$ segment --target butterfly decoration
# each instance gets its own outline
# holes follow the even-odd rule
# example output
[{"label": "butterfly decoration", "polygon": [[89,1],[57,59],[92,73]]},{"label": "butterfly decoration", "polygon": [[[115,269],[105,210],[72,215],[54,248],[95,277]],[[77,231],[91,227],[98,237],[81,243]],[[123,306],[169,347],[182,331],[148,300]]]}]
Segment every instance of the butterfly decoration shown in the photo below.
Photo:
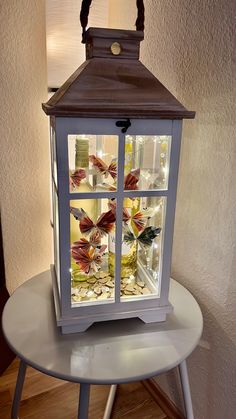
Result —
[{"label": "butterfly decoration", "polygon": [[130,222],[131,226],[136,228],[138,232],[141,232],[146,226],[148,221],[154,214],[154,210],[151,208],[147,208],[136,212],[134,215],[130,215],[130,217],[128,221]]},{"label": "butterfly decoration", "polygon": [[[93,166],[96,170],[107,178],[109,174],[110,174],[113,179],[116,180],[118,171],[117,166],[117,158],[114,158],[111,162],[109,166],[101,159],[95,155],[91,155],[90,154],[89,159]],[[135,190],[139,189],[137,184],[139,180],[140,176],[140,169],[133,169],[132,171],[125,176],[124,183],[124,189],[127,190]],[[116,189],[116,187],[112,185],[108,185],[104,182],[102,184],[104,188],[108,189],[106,188],[109,186],[109,189],[114,190]]]},{"label": "butterfly decoration", "polygon": [[138,190],[138,186],[137,184],[139,181],[140,173],[140,169],[133,169],[132,171],[125,176],[124,183],[124,189],[127,190]]},{"label": "butterfly decoration", "polygon": [[98,231],[96,231],[90,235],[89,240],[83,237],[79,240],[73,243],[71,247],[71,249],[76,249],[78,248],[88,250],[90,249],[90,247],[96,248],[96,247],[100,246],[101,242],[101,237]]},{"label": "butterfly decoration", "polygon": [[150,247],[152,244],[154,239],[160,234],[161,230],[161,228],[152,226],[149,226],[144,229],[137,237],[128,229],[126,231],[124,235],[124,242],[130,246],[136,241],[141,245],[145,247]]},{"label": "butterfly decoration", "polygon": [[[111,210],[115,217],[116,217],[116,201],[115,199],[111,199],[110,201],[109,199],[108,206],[110,210]],[[123,208],[123,221],[126,222],[129,220],[130,216],[128,210],[125,208]]]},{"label": "butterfly decoration", "polygon": [[76,263],[79,267],[84,273],[89,274],[96,272],[101,268],[102,258],[103,255],[107,246],[106,245],[102,245],[99,249],[91,247],[88,249],[86,249],[78,247],[72,247],[71,253]]},{"label": "butterfly decoration", "polygon": [[96,222],[96,223],[93,222],[87,214],[82,208],[78,208],[70,207],[70,212],[74,217],[75,219],[79,221],[79,225],[81,233],[87,235],[91,233],[98,233],[100,237],[104,237],[107,234],[111,232],[114,226],[115,219],[115,215],[110,209],[108,212],[102,213]]},{"label": "butterfly decoration", "polygon": [[116,185],[117,184],[109,184],[105,182],[102,182],[99,186],[100,188],[105,190],[108,191],[115,191],[117,190]]},{"label": "butterfly decoration", "polygon": [[80,185],[81,181],[82,180],[86,178],[86,173],[84,169],[76,169],[70,176],[70,189],[72,190]]},{"label": "butterfly decoration", "polygon": [[[142,208],[144,209],[138,211],[134,214],[130,213],[126,208],[123,208],[123,222],[126,224],[130,223],[132,227],[136,227],[139,233],[140,232],[145,228],[149,219],[154,216],[155,212],[154,208],[148,207],[150,208]],[[116,200],[114,199],[109,201],[108,206],[116,215]]]},{"label": "butterfly decoration", "polygon": [[89,158],[89,159],[93,166],[96,170],[107,178],[109,174],[114,179],[118,178],[117,177],[117,159],[115,158],[112,160],[109,166],[101,159],[98,157],[94,155],[90,155]]}]

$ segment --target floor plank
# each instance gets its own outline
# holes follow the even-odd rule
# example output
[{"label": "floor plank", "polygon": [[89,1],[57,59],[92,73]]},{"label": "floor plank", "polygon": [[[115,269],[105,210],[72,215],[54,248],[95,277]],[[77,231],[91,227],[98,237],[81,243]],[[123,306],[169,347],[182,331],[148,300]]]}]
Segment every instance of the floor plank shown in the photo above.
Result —
[{"label": "floor plank", "polygon": [[[36,419],[40,418],[55,419],[76,419],[77,417],[79,390],[79,384],[70,383],[47,376],[29,367],[28,366],[24,386],[20,410],[20,419]],[[147,390],[139,383],[119,385],[113,410],[112,419],[168,419],[161,409],[152,398]],[[0,378],[0,419],[9,419],[19,362],[18,359],[14,361]],[[89,419],[102,419],[110,386],[91,386]]]},{"label": "floor plank", "polygon": [[112,419],[123,419],[121,418],[130,419],[168,419],[146,390],[144,388],[141,383],[136,383],[128,384],[118,386],[117,396],[114,404],[113,413]]}]

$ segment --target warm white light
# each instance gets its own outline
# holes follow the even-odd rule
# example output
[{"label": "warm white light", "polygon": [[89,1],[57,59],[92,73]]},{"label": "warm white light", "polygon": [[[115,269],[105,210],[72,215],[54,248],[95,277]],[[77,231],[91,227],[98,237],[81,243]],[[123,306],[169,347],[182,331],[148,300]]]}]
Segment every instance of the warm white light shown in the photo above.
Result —
[{"label": "warm white light", "polygon": [[163,167],[163,171],[166,176],[168,173],[168,169],[165,165],[165,167]]},{"label": "warm white light", "polygon": [[[79,20],[79,16],[81,5],[81,0],[46,0],[46,18],[47,40],[48,70],[48,83],[49,87],[60,87],[70,76],[85,60],[85,46],[81,42],[81,29]],[[108,0],[94,0],[89,15],[89,27],[108,27],[108,13],[109,9]]]}]

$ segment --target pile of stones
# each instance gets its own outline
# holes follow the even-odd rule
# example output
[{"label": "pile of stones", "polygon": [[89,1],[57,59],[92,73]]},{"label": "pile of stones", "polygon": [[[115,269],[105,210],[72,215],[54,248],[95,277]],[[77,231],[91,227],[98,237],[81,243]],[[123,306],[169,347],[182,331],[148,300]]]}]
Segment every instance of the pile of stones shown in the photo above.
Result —
[{"label": "pile of stones", "polygon": [[[100,271],[92,277],[85,281],[77,283],[78,285],[72,287],[72,301],[77,302],[86,301],[105,300],[110,298],[114,298],[114,289],[115,285],[114,282],[114,278],[110,276],[109,272]],[[147,286],[144,281],[138,279],[137,282],[134,276],[130,276],[129,278],[122,278],[120,286],[120,297],[128,297],[132,295],[136,296],[141,295],[147,295],[152,293]]]}]

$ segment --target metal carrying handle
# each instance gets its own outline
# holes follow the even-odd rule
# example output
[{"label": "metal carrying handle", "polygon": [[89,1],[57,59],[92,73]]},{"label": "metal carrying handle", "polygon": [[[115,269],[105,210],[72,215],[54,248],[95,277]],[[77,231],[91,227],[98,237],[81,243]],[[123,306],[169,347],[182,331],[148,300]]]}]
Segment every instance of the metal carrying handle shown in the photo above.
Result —
[{"label": "metal carrying handle", "polygon": [[[82,2],[80,14],[80,20],[82,28],[82,43],[86,43],[86,29],[88,22],[88,17],[90,8],[92,1],[93,0],[83,0]],[[136,0],[137,9],[138,13],[135,25],[136,25],[136,30],[139,31],[144,31],[145,10],[143,0]]]}]

